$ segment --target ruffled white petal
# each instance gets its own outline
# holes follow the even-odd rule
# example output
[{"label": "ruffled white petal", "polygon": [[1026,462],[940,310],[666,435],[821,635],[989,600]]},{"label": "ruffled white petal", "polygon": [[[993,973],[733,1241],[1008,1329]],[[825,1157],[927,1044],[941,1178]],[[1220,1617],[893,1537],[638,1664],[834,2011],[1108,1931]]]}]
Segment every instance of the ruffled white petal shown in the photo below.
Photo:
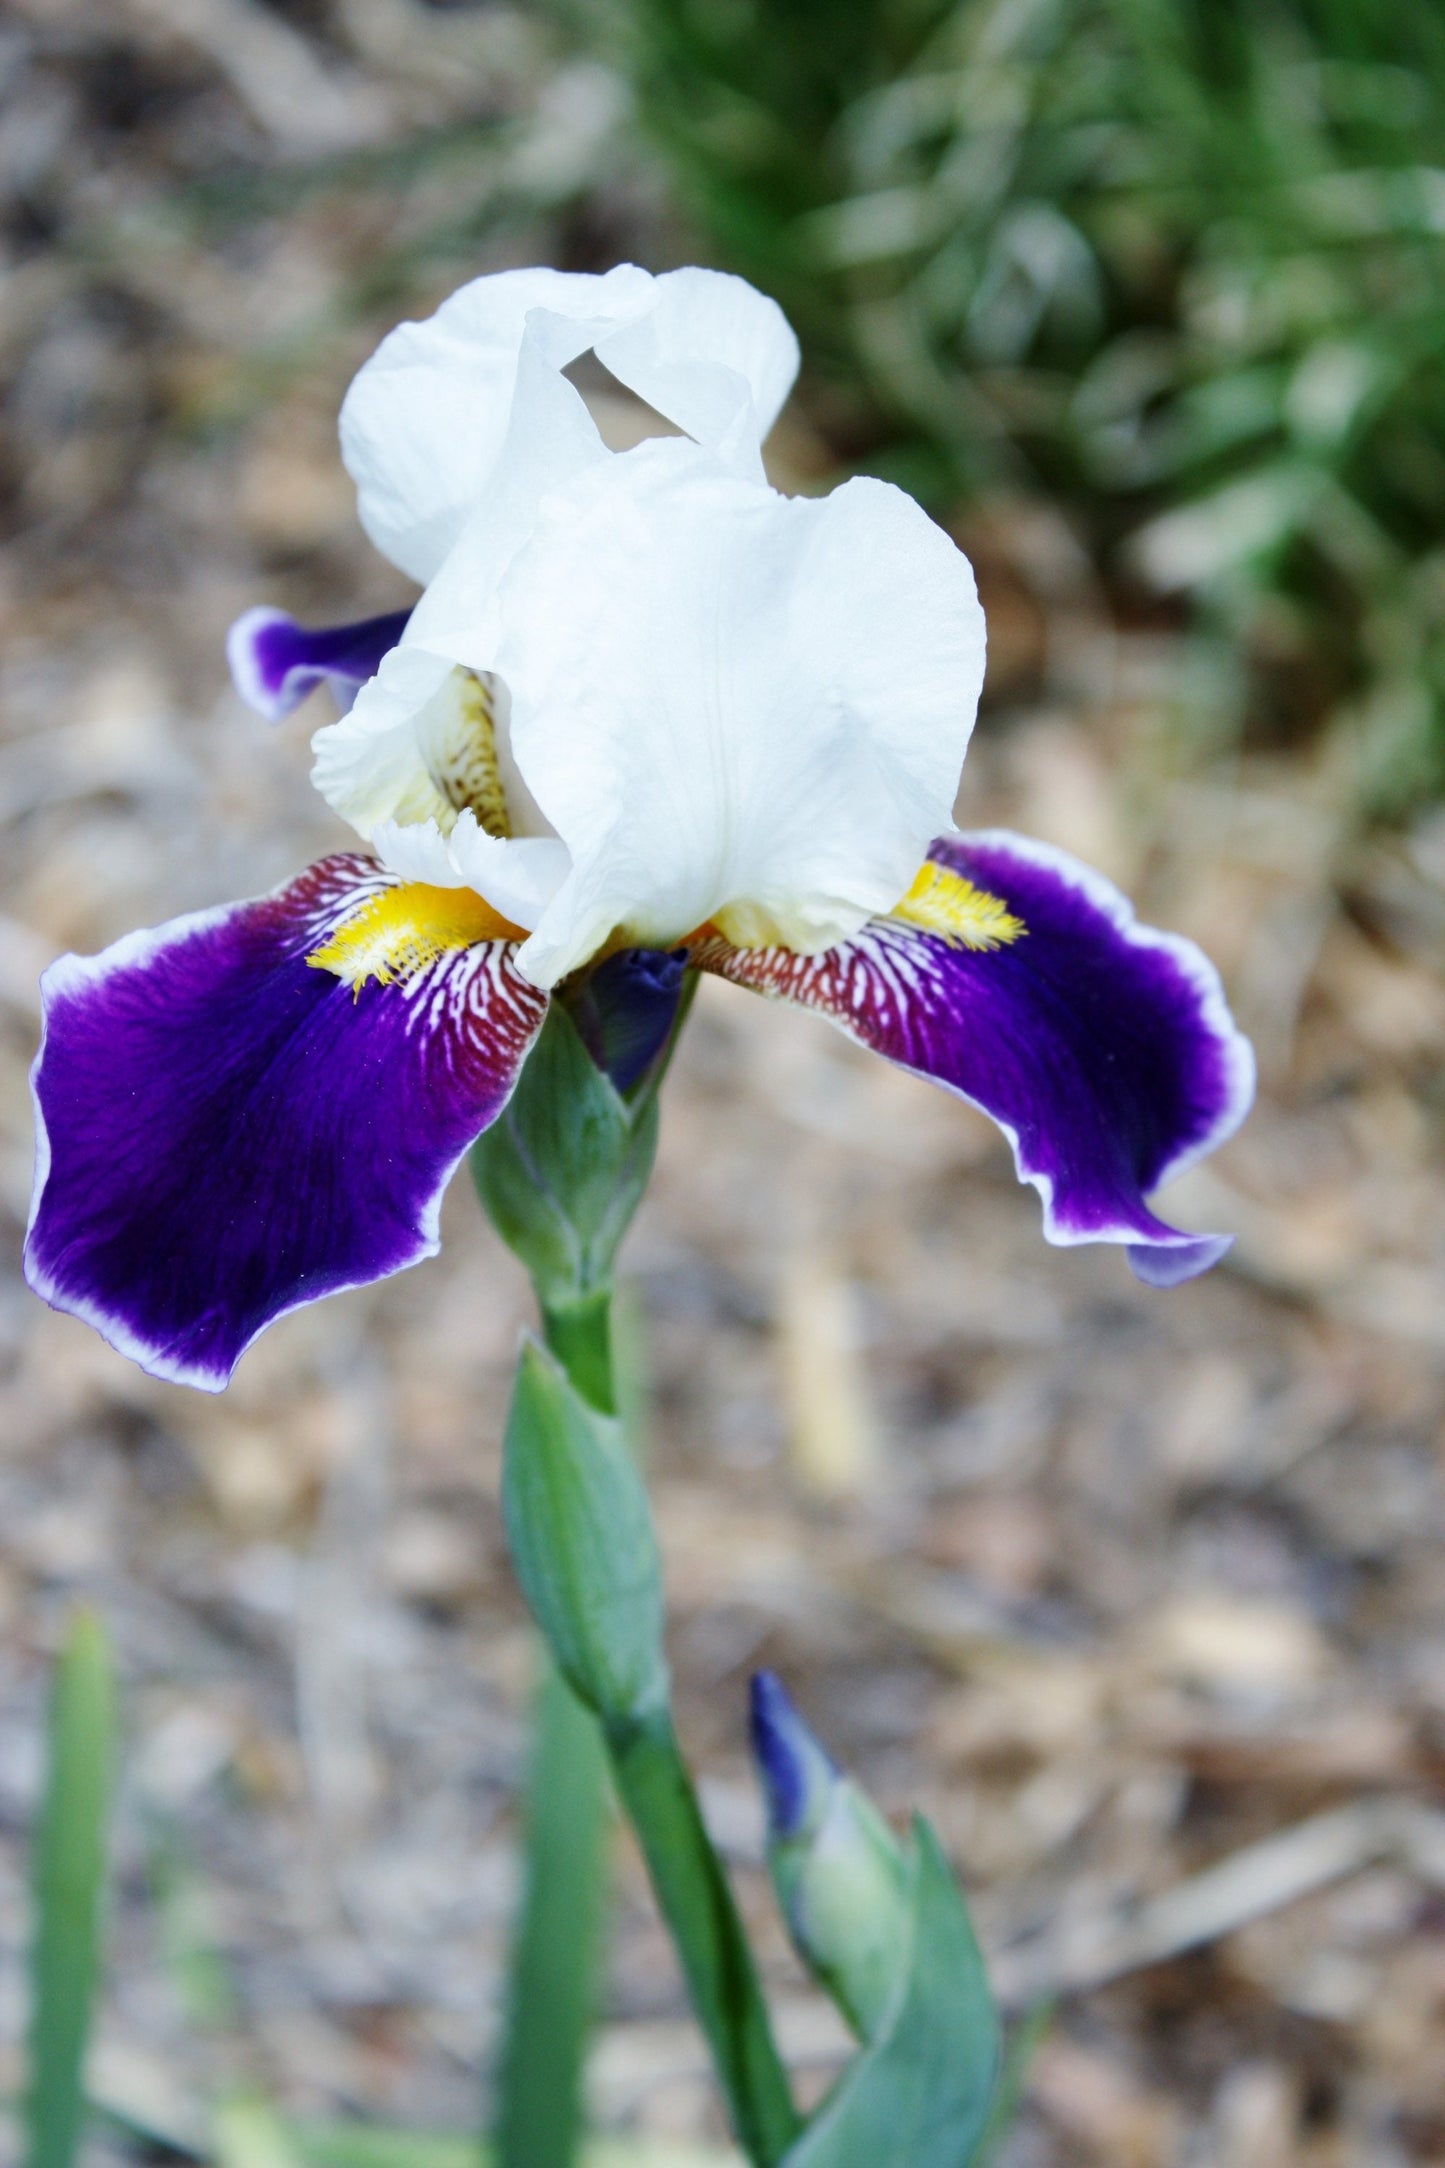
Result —
[{"label": "ruffled white petal", "polygon": [[[602,278],[511,272],[463,288],[427,324],[401,326],[357,379],[343,412],[343,442],[373,539],[428,585],[402,639],[342,721],[317,735],[315,780],[325,796],[406,878],[471,885],[530,934],[521,961],[537,985],[551,985],[615,938],[666,946],[711,920],[733,941],[818,951],[903,896],[931,839],[947,826],[983,672],[983,626],[968,562],[910,500],[882,483],[855,480],[824,501],[782,499],[763,483],[759,447],[797,372],[797,345],[778,309],[740,280],[698,270],[652,277],[626,265]],[[689,434],[610,455],[562,370],[589,345],[618,377]],[[511,835],[483,832],[499,823],[456,766],[478,677],[494,692],[496,757]]]},{"label": "ruffled white petal", "polygon": [[470,816],[463,816],[449,841],[453,859],[465,884],[474,889],[514,924],[532,931],[567,877],[571,862],[567,847],[555,837],[527,836],[499,839],[484,832]]},{"label": "ruffled white petal", "polygon": [[512,420],[519,373],[528,354],[546,383],[533,389],[533,408],[547,407],[549,426],[585,452],[601,444],[578,395],[560,371],[593,346],[611,370],[671,420],[747,471],[757,471],[759,447],[797,372],[797,344],[777,306],[737,278],[692,268],[655,278],[635,266],[621,265],[601,277],[540,269],[500,273],[463,286],[428,321],[398,326],[356,377],[341,411],[342,456],[358,487],[361,521],[378,548],[422,584],[430,580],[466,526],[484,505]]},{"label": "ruffled white petal", "polygon": [[566,848],[555,838],[529,837],[500,839],[485,833],[469,811],[462,812],[450,834],[443,834],[435,820],[404,826],[392,821],[380,823],[371,840],[383,865],[401,879],[440,887],[473,889],[516,926],[532,930],[569,871],[570,861]]},{"label": "ruffled white petal", "polygon": [[911,500],[885,483],[857,479],[824,500],[786,499],[727,470],[690,443],[658,439],[589,469],[571,488],[550,495],[497,593],[498,642],[489,659],[512,693],[511,750],[542,812],[571,853],[571,868],[519,959],[536,984],[551,985],[618,933],[644,945],[667,945],[710,919],[736,942],[818,950],[846,936],[904,895],[933,836],[947,827],[983,674],[984,626],[968,561]]},{"label": "ruffled white petal", "polygon": [[597,355],[615,376],[686,433],[749,473],[761,475],[760,448],[787,398],[800,366],[797,340],[778,306],[739,277],[688,267],[657,279],[651,307],[597,342]]},{"label": "ruffled white petal", "polygon": [[430,820],[403,825],[391,820],[384,821],[376,827],[371,840],[381,864],[401,881],[427,884],[435,887],[458,889],[469,886],[458,869],[449,846],[449,838],[443,834],[436,821]]},{"label": "ruffled white petal", "polygon": [[[340,427],[343,461],[357,484],[361,522],[379,550],[421,583],[430,579],[481,497],[509,425],[518,358],[534,310],[571,324],[574,338],[547,337],[548,359],[556,372],[589,348],[596,333],[637,302],[652,282],[632,266],[621,266],[601,277],[535,269],[512,271],[473,281],[451,296],[430,319],[397,326],[360,371],[342,404]],[[580,397],[560,378],[559,401],[581,407]]]},{"label": "ruffled white petal", "polygon": [[406,641],[386,655],[375,677],[362,686],[349,713],[314,734],[312,781],[325,800],[364,837],[371,840],[381,822],[407,823],[447,819],[449,808],[427,769],[423,746],[440,713],[454,698],[455,666],[448,660]]}]

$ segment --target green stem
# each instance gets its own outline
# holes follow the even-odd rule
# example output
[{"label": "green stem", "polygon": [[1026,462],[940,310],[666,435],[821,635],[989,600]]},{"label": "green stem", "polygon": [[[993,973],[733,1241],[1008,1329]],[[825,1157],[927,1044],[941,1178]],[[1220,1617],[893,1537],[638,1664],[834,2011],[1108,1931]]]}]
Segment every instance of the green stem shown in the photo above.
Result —
[{"label": "green stem", "polygon": [[[599,1728],[545,1657],[534,1705],[533,1755],[525,1807],[525,1885],[510,1957],[510,2002],[498,2073],[495,2135],[497,2168],[574,2168],[583,2126],[583,2076],[601,1953],[608,1808],[605,1759]],[[605,1413],[613,1409],[609,1301],[605,1292],[558,1310],[543,1309],[545,1337],[577,1390]]]},{"label": "green stem", "polygon": [[607,1741],[619,1794],[643,1849],[654,1890],[681,1959],[695,2011],[711,2050],[738,2138],[757,2168],[776,2168],[800,2128],[745,1934],[725,1876],[706,1831],[669,1713],[664,1709],[634,1723],[609,1727]]},{"label": "green stem", "polygon": [[[696,2013],[709,2045],[739,2140],[757,2168],[776,2168],[800,2128],[745,1934],[725,1876],[705,1828],[669,1713],[664,1707],[641,1720],[608,1726],[605,1736],[617,1790],[643,1850],[656,1898],[676,1946]],[[504,2109],[499,2138],[524,2114],[511,2098],[525,2086],[561,2091],[564,2052],[576,2099],[589,1994],[559,1983],[568,1963],[590,1979],[591,1969],[576,1932],[579,1878],[555,1857],[546,1840],[550,1814],[541,1759],[530,1811],[528,1897],[517,1945],[516,1995],[504,2071]],[[542,1304],[545,1338],[579,1393],[603,1413],[615,1413],[618,1399],[613,1367],[609,1290],[589,1292],[566,1304]],[[543,1940],[548,1971],[536,1963],[534,1990],[524,1995],[529,1925],[534,1914],[556,1919],[559,1941]],[[578,1798],[601,1780],[592,1760],[581,1756],[573,1767],[560,1755],[554,1788],[573,1793],[569,1813],[579,1814]],[[533,2136],[530,2150],[500,2151],[500,2168],[563,2168],[571,2153],[544,2153]],[[543,1885],[550,1876],[559,1884],[556,1901],[549,1905]],[[589,1745],[599,1736],[592,1719],[586,1718]]]},{"label": "green stem", "polygon": [[599,1412],[610,1415],[617,1412],[611,1341],[611,1289],[605,1288],[578,1296],[574,1301],[552,1305],[541,1302],[545,1342],[564,1368],[573,1387]]}]

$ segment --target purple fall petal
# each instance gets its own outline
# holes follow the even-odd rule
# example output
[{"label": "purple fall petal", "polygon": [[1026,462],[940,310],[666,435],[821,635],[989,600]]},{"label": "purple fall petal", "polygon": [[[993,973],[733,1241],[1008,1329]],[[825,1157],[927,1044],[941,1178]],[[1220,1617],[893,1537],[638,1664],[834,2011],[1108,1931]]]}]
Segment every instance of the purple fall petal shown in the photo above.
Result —
[{"label": "purple fall petal", "polygon": [[217,1391],[252,1338],[284,1312],[343,1288],[377,1279],[436,1252],[441,1192],[464,1151],[504,1107],[547,1004],[514,968],[511,944],[494,941],[448,952],[408,981],[352,987],[305,960],[339,922],[392,882],[370,858],[327,858],[273,896],[200,914],[124,939],[96,958],[63,957],[44,977],[45,1031],[32,1075],[37,1109],[37,1170],[25,1265],[30,1284],[54,1306],[77,1314],[153,1374]]},{"label": "purple fall petal", "polygon": [[1154,1216],[1144,1198],[1233,1133],[1253,1101],[1253,1052],[1232,1023],[1215,969],[1191,942],[1140,925],[1117,889],[1067,854],[1006,832],[986,832],[938,841],[929,856],[1003,902],[1027,929],[1018,940],[990,950],[972,950],[895,920],[875,920],[854,940],[811,958],[777,950],[741,951],[715,939],[694,949],[693,962],[748,986],[822,1012],[864,1044],[961,1094],[990,1115],[1010,1138],[1020,1176],[1040,1190],[1048,1240],[1065,1245],[1098,1240],[1122,1242],[1139,1278],[1166,1287],[1209,1268],[1229,1247],[1229,1237],[1184,1234]]},{"label": "purple fall petal", "polygon": [[397,645],[412,612],[403,610],[336,627],[307,629],[282,610],[259,606],[246,612],[232,625],[227,641],[227,656],[234,684],[246,703],[272,722],[284,719],[319,685],[330,680],[343,707],[349,706],[357,688],[375,674],[384,655]]}]

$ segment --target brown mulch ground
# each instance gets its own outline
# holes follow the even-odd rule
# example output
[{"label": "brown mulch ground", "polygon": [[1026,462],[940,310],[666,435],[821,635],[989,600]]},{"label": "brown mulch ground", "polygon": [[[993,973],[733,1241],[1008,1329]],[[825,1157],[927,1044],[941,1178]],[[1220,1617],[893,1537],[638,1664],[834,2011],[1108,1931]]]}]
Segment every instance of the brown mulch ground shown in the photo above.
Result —
[{"label": "brown mulch ground", "polygon": [[[965,1875],[1005,1999],[1062,1995],[1009,2162],[1279,2168],[1445,2163],[1445,1168],[1441,1150],[1445,816],[1387,838],[1353,831],[1346,763],[1326,753],[1190,767],[1179,750],[1184,650],[1165,635],[1111,632],[1053,522],[1006,507],[968,524],[992,604],[995,672],[959,815],[1042,833],[1093,860],[1216,956],[1263,1060],[1263,1102],[1243,1136],[1174,1199],[1181,1218],[1241,1231],[1229,1267],[1168,1296],[1137,1288],[1114,1253],[1051,1253],[988,1125],[805,1019],[709,984],[669,1086],[659,1175],[630,1247],[684,1735],[762,1946],[786,2047],[816,2086],[842,2045],[773,1923],[742,1731],[747,1671],[768,1661],[888,1809],[929,1811]],[[48,1658],[78,1596],[102,1605],[124,1666],[126,1755],[100,2092],[185,2132],[222,2090],[254,2082],[291,2109],[465,2127],[495,2030],[531,1650],[495,1507],[500,1422],[527,1290],[458,1182],[437,1263],[282,1322],[218,1401],[152,1383],[20,1284],[38,970],[57,952],[272,883],[346,837],[307,787],[306,724],[271,733],[225,687],[219,652],[228,618],[257,598],[337,617],[401,600],[398,580],[361,545],[332,435],[340,389],[381,328],[484,264],[667,249],[655,212],[615,162],[615,94],[594,72],[561,67],[527,16],[356,0],[274,14],[248,0],[20,0],[0,29],[7,439],[0,595],[0,1155],[9,1268],[0,1304],[0,2036],[13,2063],[22,2026],[23,1859]],[[594,2097],[599,2126],[699,2141],[720,2135],[700,2050],[635,1858],[624,1850]],[[801,423],[783,442],[785,478],[818,463]]]}]

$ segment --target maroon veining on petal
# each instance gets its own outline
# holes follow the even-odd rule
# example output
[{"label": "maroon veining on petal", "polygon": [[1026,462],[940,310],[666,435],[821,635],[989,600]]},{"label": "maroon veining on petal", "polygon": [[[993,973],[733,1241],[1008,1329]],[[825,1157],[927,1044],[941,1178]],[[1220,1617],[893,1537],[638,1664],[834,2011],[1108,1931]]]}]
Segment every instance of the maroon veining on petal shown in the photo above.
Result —
[{"label": "maroon veining on petal", "polygon": [[348,855],[323,860],[273,896],[195,915],[124,939],[96,958],[63,957],[44,978],[45,1031],[33,1072],[38,1134],[36,1184],[25,1262],[31,1285],[56,1307],[78,1314],[154,1374],[219,1390],[250,1340],[285,1311],[338,1290],[380,1278],[436,1251],[440,1194],[466,1148],[504,1107],[547,1004],[515,968],[511,945],[496,940],[445,953],[409,980],[353,988],[305,960],[341,920],[393,882],[371,859]]},{"label": "maroon veining on petal", "polygon": [[1248,1043],[1233,1026],[1214,967],[1191,942],[1140,925],[1127,901],[1111,884],[1064,853],[1003,831],[942,839],[929,856],[1004,903],[1026,930],[1020,938],[991,949],[971,949],[894,920],[874,920],[857,938],[811,958],[776,949],[743,951],[713,940],[694,949],[693,962],[745,985],[816,1010],[899,1065],[944,1084],[988,1113],[1010,1137],[1019,1173],[1043,1196],[1047,1238],[1062,1245],[1098,1240],[1123,1242],[1138,1276],[1163,1286],[1205,1270],[1229,1247],[1228,1237],[1188,1235],[1159,1219],[1144,1202],[1150,1192],[1232,1134],[1252,1103],[1255,1064]]}]

